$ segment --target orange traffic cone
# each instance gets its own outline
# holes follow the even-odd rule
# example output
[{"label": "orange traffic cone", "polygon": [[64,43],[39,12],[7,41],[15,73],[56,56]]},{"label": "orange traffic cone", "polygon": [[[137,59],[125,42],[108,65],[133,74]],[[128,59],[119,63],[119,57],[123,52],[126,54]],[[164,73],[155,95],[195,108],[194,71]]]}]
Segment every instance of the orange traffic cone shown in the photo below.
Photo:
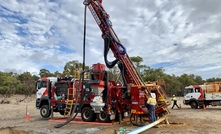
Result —
[{"label": "orange traffic cone", "polygon": [[206,110],[206,107],[204,103],[203,108],[203,110]]},{"label": "orange traffic cone", "polygon": [[30,120],[30,116],[28,111],[26,115],[26,120]]}]

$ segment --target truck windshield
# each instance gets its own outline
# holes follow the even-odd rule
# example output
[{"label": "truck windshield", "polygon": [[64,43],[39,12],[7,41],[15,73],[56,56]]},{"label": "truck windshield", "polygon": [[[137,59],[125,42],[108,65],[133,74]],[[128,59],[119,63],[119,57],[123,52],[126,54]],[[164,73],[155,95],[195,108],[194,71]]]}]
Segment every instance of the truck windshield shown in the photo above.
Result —
[{"label": "truck windshield", "polygon": [[47,84],[47,82],[45,81],[38,81],[36,84],[36,88],[37,90],[42,88],[46,88]]},{"label": "truck windshield", "polygon": [[193,88],[185,88],[184,91],[184,95],[188,94],[189,93],[193,93],[194,89],[193,91]]}]

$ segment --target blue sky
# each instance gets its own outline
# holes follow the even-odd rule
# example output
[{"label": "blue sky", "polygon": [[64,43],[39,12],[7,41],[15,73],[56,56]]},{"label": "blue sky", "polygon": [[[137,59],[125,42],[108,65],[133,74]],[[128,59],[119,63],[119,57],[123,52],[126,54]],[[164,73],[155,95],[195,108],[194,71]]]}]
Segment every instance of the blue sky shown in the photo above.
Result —
[{"label": "blue sky", "polygon": [[[187,74],[193,74],[201,76],[205,79],[213,77],[221,77],[221,24],[221,15],[220,0],[205,1],[197,0],[134,0],[131,3],[126,0],[117,1],[107,0],[103,0],[103,6],[109,15],[115,31],[122,43],[126,48],[129,56],[140,56],[144,60],[143,64],[152,67],[165,69],[165,73],[178,75]],[[84,9],[83,0],[52,0],[54,1],[46,0],[2,0],[0,3],[0,57],[1,55],[0,71],[11,71],[21,73],[25,71],[29,71],[33,74],[38,74],[40,69],[45,68],[51,72],[62,71],[65,64],[69,61],[75,60],[82,61],[83,27],[83,21]],[[103,58],[103,42],[100,31],[88,9],[87,14],[87,30],[86,53],[86,64],[90,66],[96,62],[104,63]],[[114,55],[110,54],[108,59],[112,59]]]}]

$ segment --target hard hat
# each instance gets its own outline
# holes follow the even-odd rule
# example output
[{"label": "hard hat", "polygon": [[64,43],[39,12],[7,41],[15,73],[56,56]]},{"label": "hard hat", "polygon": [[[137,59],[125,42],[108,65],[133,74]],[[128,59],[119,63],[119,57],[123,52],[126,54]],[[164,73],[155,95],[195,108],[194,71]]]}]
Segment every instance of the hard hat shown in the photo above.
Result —
[{"label": "hard hat", "polygon": [[174,94],[173,96],[175,96]]},{"label": "hard hat", "polygon": [[156,98],[156,94],[155,93],[151,93],[151,97],[154,98]]}]

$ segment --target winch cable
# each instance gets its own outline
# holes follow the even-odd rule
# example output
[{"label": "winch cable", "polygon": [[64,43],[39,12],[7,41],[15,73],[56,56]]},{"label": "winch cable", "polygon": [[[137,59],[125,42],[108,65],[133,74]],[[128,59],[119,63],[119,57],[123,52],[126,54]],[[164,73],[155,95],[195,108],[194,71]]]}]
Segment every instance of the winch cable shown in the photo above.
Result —
[{"label": "winch cable", "polygon": [[[67,122],[61,123],[63,124],[59,124],[53,127],[58,128],[59,128],[67,124],[73,120],[74,120],[77,115],[81,110],[82,105],[83,97],[82,97],[84,93],[83,90],[83,84],[80,84],[82,80],[82,83],[84,83],[84,72],[87,72],[83,70],[85,69],[85,48],[86,32],[86,13],[87,7],[85,4],[84,17],[84,31],[83,46],[83,64],[82,68],[83,72],[80,74],[79,85],[78,83],[78,88],[77,92],[78,91],[76,95],[76,101],[74,107],[70,116],[66,121]],[[78,110],[77,107],[78,99],[80,91],[80,85],[82,85],[81,90],[82,88],[81,93],[81,99],[80,104]],[[77,109],[77,111],[75,110]],[[76,114],[75,112],[76,111]]]}]

